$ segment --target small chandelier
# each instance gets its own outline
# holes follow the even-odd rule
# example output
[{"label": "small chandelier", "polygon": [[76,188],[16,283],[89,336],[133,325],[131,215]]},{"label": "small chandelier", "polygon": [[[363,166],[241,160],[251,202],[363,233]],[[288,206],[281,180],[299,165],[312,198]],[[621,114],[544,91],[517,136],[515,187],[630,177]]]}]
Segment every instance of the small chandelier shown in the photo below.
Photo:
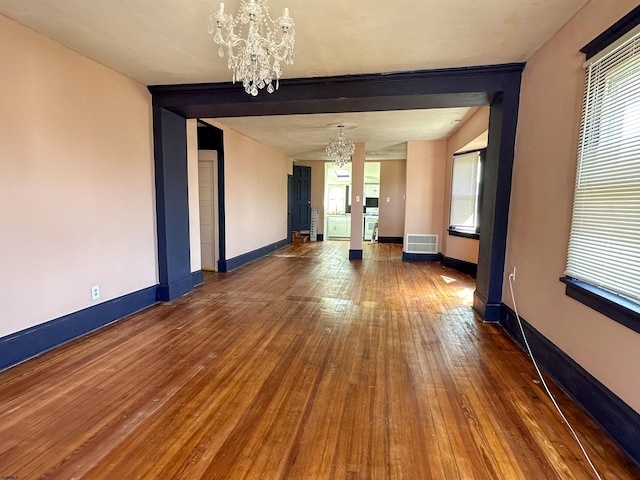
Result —
[{"label": "small chandelier", "polygon": [[333,160],[333,164],[338,167],[342,167],[352,160],[351,158],[355,150],[355,146],[353,142],[345,137],[343,130],[345,125],[339,125],[338,127],[340,131],[338,135],[335,139],[331,140],[326,148],[326,152],[329,158]]},{"label": "small chandelier", "polygon": [[[258,95],[258,89],[262,89],[266,86],[269,93],[279,88],[279,79],[281,75],[281,63],[293,64],[293,52],[295,32],[293,19],[289,15],[288,7],[284,9],[283,15],[274,22],[269,15],[266,0],[240,0],[240,9],[236,18],[224,13],[224,3],[220,3],[219,10],[211,14],[210,19],[209,33],[213,35],[214,42],[220,45],[218,52],[222,58],[226,51],[228,58],[228,67],[233,73],[233,83],[241,81],[246,92],[254,96]],[[275,77],[275,89],[272,82]],[[238,32],[234,31],[238,26]]]}]

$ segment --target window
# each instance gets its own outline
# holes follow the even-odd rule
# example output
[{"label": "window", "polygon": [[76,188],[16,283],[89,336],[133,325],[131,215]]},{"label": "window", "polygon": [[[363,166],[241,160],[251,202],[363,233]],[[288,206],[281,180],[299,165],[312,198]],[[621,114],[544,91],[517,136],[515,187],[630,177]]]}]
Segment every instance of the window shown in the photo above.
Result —
[{"label": "window", "polygon": [[623,307],[626,320],[622,322],[635,330],[640,327],[640,32],[637,27],[613,46],[589,60],[586,65],[586,78],[572,221],[565,281],[568,285],[567,293],[571,296],[570,289],[581,288],[583,296],[588,291],[592,303],[598,303],[597,296],[606,299],[608,306],[605,312],[596,305],[589,305],[617,320],[616,306]]},{"label": "window", "polygon": [[481,167],[483,155],[483,151],[475,151],[453,156],[453,169],[451,193],[451,202],[449,234],[478,238],[480,222],[481,184]]}]

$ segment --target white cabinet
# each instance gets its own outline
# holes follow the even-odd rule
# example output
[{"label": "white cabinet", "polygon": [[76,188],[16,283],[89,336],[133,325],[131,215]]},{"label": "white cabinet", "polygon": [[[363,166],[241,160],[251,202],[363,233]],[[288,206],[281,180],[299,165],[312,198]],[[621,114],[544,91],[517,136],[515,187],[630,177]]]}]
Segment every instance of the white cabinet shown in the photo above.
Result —
[{"label": "white cabinet", "polygon": [[367,198],[379,198],[380,190],[380,185],[378,184],[365,184],[364,189],[364,196]]},{"label": "white cabinet", "polygon": [[351,220],[349,216],[331,216],[327,218],[327,238],[349,238],[350,234]]}]

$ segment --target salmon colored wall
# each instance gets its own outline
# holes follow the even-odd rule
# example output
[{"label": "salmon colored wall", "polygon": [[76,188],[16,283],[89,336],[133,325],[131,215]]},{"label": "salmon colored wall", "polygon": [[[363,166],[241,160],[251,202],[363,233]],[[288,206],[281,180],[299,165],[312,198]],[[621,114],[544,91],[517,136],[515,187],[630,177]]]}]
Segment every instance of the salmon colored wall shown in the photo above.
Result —
[{"label": "salmon colored wall", "polygon": [[474,140],[488,129],[489,115],[489,107],[479,107],[477,111],[458,128],[447,140],[446,166],[444,183],[445,189],[445,204],[443,222],[443,230],[442,234],[443,242],[442,252],[446,257],[458,259],[477,264],[478,260],[478,256],[479,240],[453,236],[449,236],[447,230],[449,225],[452,175],[453,165],[453,155],[457,152],[463,150],[465,146]]},{"label": "salmon colored wall", "polygon": [[379,206],[380,210],[379,221],[379,236],[384,237],[403,237],[405,220],[406,167],[407,163],[406,160],[384,160],[380,162],[380,195]]},{"label": "salmon colored wall", "polygon": [[226,254],[228,259],[244,254],[287,238],[287,175],[291,173],[292,163],[289,158],[223,125],[215,124],[224,131],[225,213]]},{"label": "salmon colored wall", "polygon": [[411,141],[407,143],[406,184],[405,239],[407,233],[416,234],[439,234],[438,248],[441,249],[443,225],[444,189],[443,179],[445,175],[446,155],[446,141],[439,140],[437,141]]},{"label": "salmon colored wall", "polygon": [[[0,15],[0,336],[4,336],[158,283],[152,143],[151,98],[145,87]],[[90,288],[97,283],[100,287],[101,299],[92,302]]]},{"label": "salmon colored wall", "polygon": [[325,164],[328,162],[317,160],[307,161],[295,160],[295,166],[307,166],[312,168],[311,175],[311,208],[318,208],[318,215],[317,234],[324,234],[324,193],[325,171]]},{"label": "salmon colored wall", "polygon": [[362,250],[363,246],[363,233],[364,193],[364,174],[365,152],[365,143],[361,142],[355,142],[355,150],[352,159],[352,190],[351,213],[351,227],[350,250]]},{"label": "salmon colored wall", "polygon": [[198,164],[199,157],[197,131],[197,119],[187,119],[187,156],[188,178],[189,229],[190,241],[190,263],[192,272],[200,270],[202,266],[201,257],[200,230],[199,203]]},{"label": "salmon colored wall", "polygon": [[520,314],[538,330],[634,409],[640,411],[640,335],[566,296],[564,286],[558,280],[564,273],[571,215],[584,78],[584,56],[578,50],[638,5],[636,0],[613,1],[590,1],[529,60],[524,71],[516,142],[514,172],[510,212],[503,300],[512,307],[506,276],[511,265],[516,267],[515,295]]}]

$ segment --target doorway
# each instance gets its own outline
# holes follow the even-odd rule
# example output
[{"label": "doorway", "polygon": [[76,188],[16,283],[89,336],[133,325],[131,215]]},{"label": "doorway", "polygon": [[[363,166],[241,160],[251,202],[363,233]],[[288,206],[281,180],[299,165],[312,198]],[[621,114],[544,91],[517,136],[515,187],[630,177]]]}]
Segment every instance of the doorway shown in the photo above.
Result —
[{"label": "doorway", "polygon": [[[188,195],[186,187],[185,123],[187,118],[315,113],[338,111],[365,111],[456,107],[490,105],[489,133],[486,162],[483,173],[484,189],[480,245],[474,307],[485,321],[500,321],[512,171],[523,62],[511,64],[337,77],[290,79],[276,101],[266,96],[249,98],[238,93],[237,84],[161,85],[148,87],[153,97],[154,155],[156,170],[157,223],[172,227],[158,232],[159,299],[172,299],[190,291],[188,225]],[[224,185],[220,189],[220,271],[226,271],[224,223]],[[221,151],[220,178],[224,178],[224,155]]]},{"label": "doorway", "polygon": [[199,199],[200,235],[201,257],[201,269],[204,271],[217,271],[218,259],[218,240],[217,189],[217,151],[213,150],[200,150],[198,153],[198,177]]},{"label": "doorway", "polygon": [[349,240],[351,236],[351,184],[352,180],[351,171],[352,167],[351,162],[339,168],[330,162],[325,163],[325,179],[324,192],[325,203],[324,208],[325,214],[324,223],[325,221],[324,229],[327,240]]},{"label": "doorway", "polygon": [[293,169],[292,187],[293,201],[292,230],[299,231],[310,230],[311,222],[311,167],[301,166],[294,166]]}]

